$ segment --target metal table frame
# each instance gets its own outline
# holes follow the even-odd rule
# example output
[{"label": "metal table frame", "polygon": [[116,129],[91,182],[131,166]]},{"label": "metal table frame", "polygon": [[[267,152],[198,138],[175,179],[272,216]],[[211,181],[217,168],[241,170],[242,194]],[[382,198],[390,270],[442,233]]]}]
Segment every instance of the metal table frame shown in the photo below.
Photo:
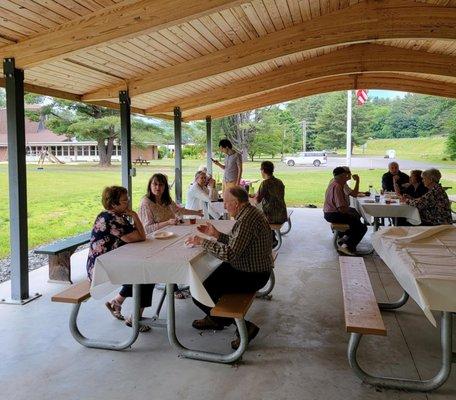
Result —
[{"label": "metal table frame", "polygon": [[[455,313],[444,311],[441,316],[440,332],[441,346],[441,368],[432,378],[425,380],[418,380],[404,379],[371,375],[361,368],[357,360],[357,350],[363,335],[358,333],[351,333],[349,341],[347,354],[350,366],[356,375],[365,383],[380,387],[425,392],[435,390],[445,383],[449,376],[451,371],[451,364],[456,362],[456,354],[452,350],[452,317]],[[408,301],[409,297],[408,293],[404,291],[402,297],[397,301],[390,303],[379,303],[380,310],[394,310],[400,308]]]},{"label": "metal table frame", "polygon": [[235,318],[236,323],[240,339],[240,344],[238,349],[228,354],[216,353],[199,350],[190,349],[181,344],[178,339],[176,332],[175,311],[174,284],[166,284],[167,318],[166,322],[160,320],[158,315],[164,300],[165,292],[162,296],[157,307],[157,310],[153,318],[145,318],[139,322],[140,304],[140,297],[141,285],[133,284],[133,296],[134,306],[133,310],[131,335],[125,341],[118,341],[94,339],[88,338],[81,333],[77,323],[77,318],[80,310],[81,304],[75,304],[71,312],[69,324],[71,334],[77,342],[86,347],[119,351],[131,347],[138,337],[141,324],[147,324],[157,326],[167,326],[168,339],[171,345],[176,348],[180,357],[220,363],[232,363],[240,359],[247,348],[248,342],[248,333],[244,319]]}]

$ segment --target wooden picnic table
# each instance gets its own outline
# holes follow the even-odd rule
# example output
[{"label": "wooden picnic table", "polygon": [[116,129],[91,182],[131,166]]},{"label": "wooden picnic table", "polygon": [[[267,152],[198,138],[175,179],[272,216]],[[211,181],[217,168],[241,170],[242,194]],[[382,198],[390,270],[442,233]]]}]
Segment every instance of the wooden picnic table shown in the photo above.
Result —
[{"label": "wooden picnic table", "polygon": [[141,158],[137,158],[133,163],[135,165],[139,164],[140,165],[149,165],[150,163],[150,162],[146,160]]}]

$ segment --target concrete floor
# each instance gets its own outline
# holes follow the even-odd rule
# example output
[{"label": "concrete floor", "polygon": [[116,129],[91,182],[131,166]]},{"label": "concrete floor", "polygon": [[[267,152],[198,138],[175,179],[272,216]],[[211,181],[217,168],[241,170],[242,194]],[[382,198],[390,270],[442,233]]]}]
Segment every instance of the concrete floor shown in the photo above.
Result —
[{"label": "concrete floor", "polygon": [[[105,399],[244,399],[456,399],[456,367],[445,385],[430,395],[376,389],[361,383],[350,370],[346,357],[348,335],[345,331],[341,290],[337,255],[331,244],[331,234],[327,223],[323,222],[321,210],[297,209],[293,215],[293,229],[285,238],[276,263],[277,282],[271,301],[256,300],[247,316],[262,328],[238,365],[230,366],[183,359],[179,358],[169,344],[164,329],[155,328],[149,333],[142,334],[131,350],[119,352],[83,348],[73,340],[68,329],[69,305],[49,302],[51,295],[65,286],[46,283],[47,267],[31,272],[31,292],[41,292],[43,297],[25,306],[0,305],[0,399],[9,400],[36,399],[40,400]],[[388,332],[388,337],[364,337],[360,353],[360,363],[375,373],[412,378],[432,376],[439,367],[439,331],[430,324],[414,302],[410,302],[397,313],[383,313]],[[191,328],[191,321],[202,315],[188,298],[177,302],[178,333],[183,343],[196,347],[228,351],[234,328],[219,332],[200,333]],[[125,337],[129,329],[109,315],[102,302],[91,300],[83,305],[80,319],[83,332],[90,336]],[[378,258],[368,257],[366,262],[378,301],[396,298],[401,292],[391,273]],[[0,286],[0,298],[9,295],[9,282]],[[83,262],[74,274],[75,279],[84,277]],[[126,306],[125,312],[131,307],[131,300]],[[369,245],[366,239],[362,246]]]}]

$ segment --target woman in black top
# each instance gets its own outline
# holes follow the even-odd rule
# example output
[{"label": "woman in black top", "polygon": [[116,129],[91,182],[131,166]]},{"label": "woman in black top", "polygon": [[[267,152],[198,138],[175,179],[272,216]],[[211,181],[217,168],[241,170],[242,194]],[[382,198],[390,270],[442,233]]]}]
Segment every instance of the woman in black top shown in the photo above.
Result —
[{"label": "woman in black top", "polygon": [[428,192],[428,190],[423,183],[422,176],[422,170],[412,170],[410,173],[410,182],[406,187],[401,189],[398,184],[396,180],[394,180],[394,188],[397,195],[404,195],[407,197],[415,199],[419,198]]}]

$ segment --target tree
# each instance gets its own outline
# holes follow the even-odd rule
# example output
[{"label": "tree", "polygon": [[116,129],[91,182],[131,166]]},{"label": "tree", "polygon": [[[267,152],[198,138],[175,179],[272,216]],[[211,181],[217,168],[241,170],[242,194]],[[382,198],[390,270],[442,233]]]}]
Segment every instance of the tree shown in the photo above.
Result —
[{"label": "tree", "polygon": [[282,112],[278,107],[271,107],[258,110],[257,121],[251,129],[256,131],[248,149],[248,153],[252,161],[256,154],[265,154],[270,155],[273,159],[276,154],[281,153],[282,147],[282,133],[283,129],[280,123],[280,116]]},{"label": "tree", "polygon": [[[56,100],[52,103],[42,107],[41,114],[46,115],[46,124],[50,130],[58,134],[74,137],[80,140],[93,140],[97,142],[100,166],[110,166],[112,152],[115,140],[119,140],[120,136],[120,119],[117,111],[90,104],[76,103],[60,100]],[[132,141],[136,146],[141,147],[148,141],[153,141],[161,131],[160,127],[148,121],[144,118],[132,118]]]},{"label": "tree", "polygon": [[451,107],[451,117],[447,120],[446,125],[446,127],[449,133],[448,136],[446,143],[446,150],[452,160],[456,160],[456,105],[453,105],[453,107]]}]

